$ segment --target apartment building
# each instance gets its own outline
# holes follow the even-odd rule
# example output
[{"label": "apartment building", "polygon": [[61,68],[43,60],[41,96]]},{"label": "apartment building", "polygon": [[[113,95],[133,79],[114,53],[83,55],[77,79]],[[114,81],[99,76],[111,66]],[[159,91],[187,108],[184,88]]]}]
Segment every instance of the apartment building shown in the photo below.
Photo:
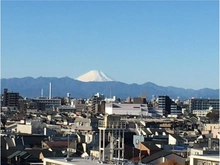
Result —
[{"label": "apartment building", "polygon": [[193,99],[189,99],[189,111],[192,112],[194,111],[192,110],[206,110],[210,108],[211,106],[213,109],[214,110],[219,110],[219,99],[206,99],[198,98],[200,99],[196,98],[191,98]]},{"label": "apartment building", "polygon": [[18,108],[19,102],[19,93],[9,92],[8,93],[8,89],[4,89],[3,99],[3,103],[2,106],[4,107],[11,106],[11,107],[13,106]]}]

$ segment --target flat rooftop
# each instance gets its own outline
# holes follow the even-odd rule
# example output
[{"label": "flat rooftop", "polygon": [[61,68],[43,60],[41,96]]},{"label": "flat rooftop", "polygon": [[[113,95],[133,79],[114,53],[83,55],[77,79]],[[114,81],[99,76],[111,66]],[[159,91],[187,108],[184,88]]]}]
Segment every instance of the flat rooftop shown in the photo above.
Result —
[{"label": "flat rooftop", "polygon": [[[82,158],[72,158],[72,160],[67,162],[65,158],[45,158],[43,159],[44,163],[53,163],[57,165],[87,165],[85,164],[92,165],[98,165],[102,163],[99,163],[97,159],[95,160],[86,159]],[[109,165],[113,165],[109,163],[104,163],[102,164]]]},{"label": "flat rooftop", "polygon": [[220,158],[219,155],[213,155],[215,154],[211,155],[212,154],[208,155],[191,155],[190,158],[194,158],[203,160],[207,160],[220,162]]}]

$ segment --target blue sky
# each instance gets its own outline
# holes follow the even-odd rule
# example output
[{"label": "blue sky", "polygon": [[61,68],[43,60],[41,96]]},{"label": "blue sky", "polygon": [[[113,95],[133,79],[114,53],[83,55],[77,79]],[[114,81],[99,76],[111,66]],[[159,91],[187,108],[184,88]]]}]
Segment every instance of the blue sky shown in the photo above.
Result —
[{"label": "blue sky", "polygon": [[198,89],[206,87],[217,89],[219,84],[219,24],[218,1],[156,1],[158,2],[144,1],[135,2],[129,1],[107,1],[103,2],[97,1],[68,1],[64,2],[58,1],[28,1],[10,2],[2,1],[2,11],[1,15],[2,19],[1,28],[2,51],[1,58],[1,78],[22,77],[30,76],[35,77],[43,76],[46,77],[67,77],[75,78],[91,70],[100,70],[116,80],[128,83],[136,83],[141,84],[149,81],[164,86],[174,86],[178,87]]}]

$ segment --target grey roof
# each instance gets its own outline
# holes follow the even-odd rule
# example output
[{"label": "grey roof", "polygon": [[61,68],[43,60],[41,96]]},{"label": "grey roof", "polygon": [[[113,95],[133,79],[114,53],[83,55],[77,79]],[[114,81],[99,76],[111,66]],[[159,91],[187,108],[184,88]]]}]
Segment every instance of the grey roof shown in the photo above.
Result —
[{"label": "grey roof", "polygon": [[23,156],[23,159],[27,159],[32,155],[29,154],[25,156]]},{"label": "grey roof", "polygon": [[15,145],[12,139],[13,138],[7,137],[5,137],[6,143],[7,143],[9,147],[15,147]]},{"label": "grey roof", "polygon": [[29,155],[28,159],[39,159],[39,156],[42,151],[42,149],[25,149],[25,150],[30,156]]},{"label": "grey roof", "polygon": [[23,146],[23,142],[21,138],[15,138],[15,142],[16,146],[21,145]]},{"label": "grey roof", "polygon": [[171,154],[173,153],[169,151],[165,151],[163,150],[161,151],[160,151],[156,153],[146,157],[143,159],[142,158],[142,163],[148,163],[157,159],[161,157],[163,157]]},{"label": "grey roof", "polygon": [[31,145],[36,145],[41,146],[41,141],[45,140],[47,137],[48,136],[42,135],[22,135],[23,141],[24,141],[24,145],[28,145],[26,146]]},{"label": "grey roof", "polygon": [[25,156],[25,157],[29,155],[26,151],[23,151],[21,152],[15,156],[23,157],[21,156]]},{"label": "grey roof", "polygon": [[202,149],[204,147],[208,147],[208,143],[206,142],[203,142],[199,143],[195,143],[193,144],[193,148],[198,149]]},{"label": "grey roof", "polygon": [[[19,150],[15,148],[13,148],[9,150],[6,150],[4,154],[5,154],[5,158],[6,158],[15,152]],[[2,155],[3,157],[3,152]]]},{"label": "grey roof", "polygon": [[156,128],[150,128],[150,131],[154,134],[156,132],[160,133],[165,132],[167,131],[163,128],[162,129]]},{"label": "grey roof", "polygon": [[[68,136],[64,137],[51,137],[51,140],[54,141],[68,141]],[[77,135],[75,134],[71,134],[69,137],[70,142],[72,140],[73,140],[77,139]]]},{"label": "grey roof", "polygon": [[147,148],[151,150],[162,150],[160,148],[156,146],[153,142],[141,142],[141,144],[142,144]]},{"label": "grey roof", "polygon": [[55,151],[43,150],[42,152],[43,156],[48,158],[51,157],[64,157],[64,154],[60,151],[57,150]]},{"label": "grey roof", "polygon": [[142,129],[146,134],[151,135],[152,133],[146,128],[142,128]]},{"label": "grey roof", "polygon": [[17,151],[7,157],[9,159],[10,159],[16,156],[20,153],[21,153],[21,151]]},{"label": "grey roof", "polygon": [[184,138],[190,142],[195,142],[193,141],[197,140],[197,137],[189,136],[185,136]]},{"label": "grey roof", "polygon": [[183,138],[176,134],[169,134],[177,140],[185,140]]},{"label": "grey roof", "polygon": [[88,118],[84,118],[78,117],[75,119],[75,122],[86,122],[90,123],[92,121]]}]

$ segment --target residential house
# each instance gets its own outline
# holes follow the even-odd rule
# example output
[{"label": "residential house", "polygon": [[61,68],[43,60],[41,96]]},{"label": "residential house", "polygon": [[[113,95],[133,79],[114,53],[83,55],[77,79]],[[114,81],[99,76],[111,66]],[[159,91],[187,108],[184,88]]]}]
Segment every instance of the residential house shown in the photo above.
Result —
[{"label": "residential house", "polygon": [[41,152],[41,149],[27,149],[23,150],[19,150],[15,151],[9,155],[7,157],[7,163],[11,165],[29,165],[34,163],[35,164],[42,164],[42,160],[40,160],[39,156]]},{"label": "residential house", "polygon": [[101,120],[95,117],[87,118],[77,117],[75,120],[73,126],[72,124],[72,129],[76,130],[74,131],[77,132],[89,132],[98,131],[98,121]]},{"label": "residential house", "polygon": [[59,150],[63,151],[67,150],[68,146],[68,141],[44,141],[46,142],[42,141],[42,149],[46,149],[50,151],[53,151],[53,149],[61,149]]},{"label": "residential house", "polygon": [[212,136],[213,138],[217,138],[220,139],[220,128],[215,128],[217,129],[212,129]]},{"label": "residential house", "polygon": [[151,155],[157,152],[161,151],[161,148],[157,147],[154,143],[150,142],[140,142],[139,145],[138,149],[142,151],[145,151],[149,154],[147,155]]},{"label": "residential house", "polygon": [[184,139],[178,135],[176,134],[169,134],[168,137],[168,144],[171,145],[176,145],[180,146],[184,145]]},{"label": "residential house", "polygon": [[179,163],[175,160],[168,160],[163,163],[157,164],[158,165],[183,165]]},{"label": "residential house", "polygon": [[24,135],[26,134],[22,135],[22,134],[17,136],[21,137],[23,140],[23,145],[27,148],[31,148],[36,147],[41,148],[41,141],[49,140],[48,139],[48,137],[43,135]]},{"label": "residential house", "polygon": [[133,146],[125,145],[124,148],[124,152],[125,150],[124,154],[124,158],[133,162],[140,162],[140,160],[147,156],[148,156],[148,155],[147,151],[142,151],[138,149]]},{"label": "residential house", "polygon": [[191,155],[190,158],[190,165],[219,165],[220,159],[218,154],[214,155],[210,155],[210,154],[208,155]]},{"label": "residential house", "polygon": [[44,158],[61,157],[64,157],[64,155],[61,150],[52,151],[46,150],[42,150],[39,156],[39,158],[43,161]]},{"label": "residential house", "polygon": [[172,152],[161,150],[163,151],[160,151],[156,153],[146,157],[143,160],[142,158],[142,163],[144,163],[150,165],[154,165],[166,162],[168,160],[177,160],[175,161],[182,165],[186,164],[185,163],[185,158],[181,157],[181,156],[176,154]]},{"label": "residential house", "polygon": [[204,130],[207,130],[212,131],[214,129],[220,129],[220,124],[204,124]]}]

